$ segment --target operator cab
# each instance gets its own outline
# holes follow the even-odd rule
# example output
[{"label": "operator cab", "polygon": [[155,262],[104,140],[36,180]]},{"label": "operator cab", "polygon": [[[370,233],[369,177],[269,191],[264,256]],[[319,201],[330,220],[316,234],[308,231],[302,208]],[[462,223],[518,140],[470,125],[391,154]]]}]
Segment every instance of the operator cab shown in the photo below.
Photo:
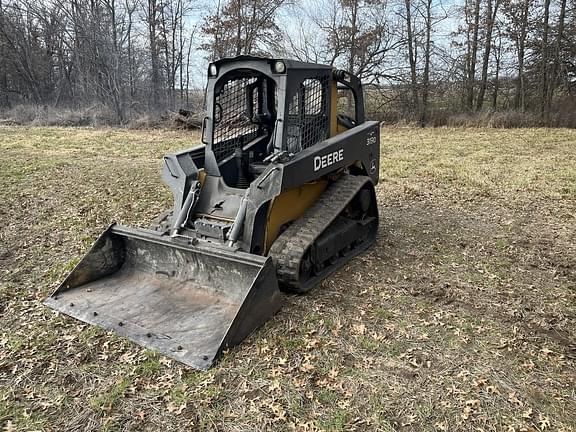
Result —
[{"label": "operator cab", "polygon": [[231,59],[223,59],[210,64],[207,94],[207,116],[205,120],[203,139],[206,145],[206,171],[208,175],[220,176],[229,187],[244,189],[267,168],[271,161],[293,154],[329,136],[329,90],[328,86],[332,68],[288,60],[267,59],[248,56],[241,56]]},{"label": "operator cab", "polygon": [[207,93],[207,116],[204,122],[203,140],[206,145],[206,174],[221,177],[226,185],[233,188],[244,189],[266,169],[270,162],[288,158],[340,132],[363,122],[363,112],[356,113],[354,120],[337,115],[337,100],[332,105],[332,99],[337,98],[336,81],[343,84],[353,92],[353,106],[363,106],[360,88],[350,83],[349,75],[332,67],[289,60],[268,59],[249,56],[240,56],[235,58],[219,60],[209,65]]}]

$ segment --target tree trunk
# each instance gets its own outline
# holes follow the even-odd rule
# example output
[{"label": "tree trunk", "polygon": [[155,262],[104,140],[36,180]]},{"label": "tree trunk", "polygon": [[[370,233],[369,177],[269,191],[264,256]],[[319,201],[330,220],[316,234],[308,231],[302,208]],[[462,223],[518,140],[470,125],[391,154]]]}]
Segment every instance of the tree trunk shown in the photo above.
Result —
[{"label": "tree trunk", "polygon": [[527,34],[529,13],[531,0],[523,0],[523,7],[521,11],[521,17],[519,33],[516,40],[517,50],[517,67],[518,75],[516,84],[516,88],[514,104],[515,109],[520,109],[523,113],[525,110],[525,90],[524,67],[525,46]]},{"label": "tree trunk", "polygon": [[550,119],[550,115],[554,93],[558,85],[558,75],[560,64],[560,59],[562,51],[562,42],[564,35],[564,31],[566,11],[566,0],[561,0],[561,4],[558,23],[554,56],[551,73],[550,73],[546,104],[546,111],[548,114],[547,122],[549,123]]},{"label": "tree trunk", "polygon": [[179,25],[179,63],[180,65],[179,70],[180,104],[184,99],[184,72],[183,55],[185,42],[184,39],[184,7],[180,0],[178,5],[181,5],[181,17]]},{"label": "tree trunk", "polygon": [[481,111],[483,106],[488,79],[488,70],[491,50],[492,42],[492,36],[494,24],[499,6],[499,0],[495,0],[494,5],[492,0],[487,0],[487,6],[486,17],[487,21],[486,26],[486,34],[485,47],[483,56],[482,75],[480,86],[477,99],[477,105],[476,107],[477,111]]},{"label": "tree trunk", "polygon": [[499,33],[498,40],[499,40],[498,47],[495,51],[495,74],[493,84],[492,104],[492,108],[495,112],[497,109],[498,96],[499,88],[499,78],[501,61],[502,45],[502,38]]},{"label": "tree trunk", "polygon": [[469,62],[466,105],[469,110],[472,110],[474,106],[474,96],[475,84],[476,68],[478,45],[479,22],[480,16],[480,8],[481,0],[475,0],[474,9],[474,17],[473,15],[474,22],[472,32],[472,40],[470,41],[469,54]]},{"label": "tree trunk", "polygon": [[412,25],[412,18],[411,9],[412,7],[411,0],[405,0],[406,14],[407,36],[408,53],[410,66],[411,89],[412,99],[412,106],[413,114],[420,113],[419,102],[419,97],[416,66],[417,62],[414,47],[415,43]]},{"label": "tree trunk", "polygon": [[548,89],[548,56],[549,18],[551,0],[545,0],[544,8],[543,27],[543,32],[541,48],[541,56],[542,56],[540,89],[541,91],[541,115],[544,121],[547,123],[549,118],[549,111],[547,110],[546,101]]},{"label": "tree trunk", "polygon": [[172,68],[170,50],[169,39],[168,20],[166,16],[167,3],[163,1],[160,4],[160,27],[161,37],[164,59],[164,92],[164,99],[170,106],[172,108],[173,91],[172,76]]},{"label": "tree trunk", "polygon": [[432,20],[431,16],[432,0],[427,0],[426,7],[426,31],[425,54],[425,61],[423,74],[422,91],[422,103],[420,119],[421,126],[424,127],[428,120],[428,112],[429,80],[429,74],[431,51],[431,38]]},{"label": "tree trunk", "polygon": [[237,0],[237,5],[236,40],[236,56],[241,55],[242,53],[243,46],[242,41],[242,0]]},{"label": "tree trunk", "polygon": [[156,0],[148,0],[148,15],[147,19],[150,48],[151,67],[152,103],[152,109],[155,111],[160,108],[160,79],[158,47],[157,43],[156,24],[157,5]]},{"label": "tree trunk", "polygon": [[[359,73],[355,69],[357,52],[356,39],[358,28],[357,29],[358,23],[357,21],[358,17],[358,9],[359,5],[358,0],[353,0],[351,6],[351,18],[350,22],[351,28],[351,34],[349,51],[348,68],[350,73],[355,74]],[[352,97],[348,97],[347,101],[349,113],[355,111],[353,106],[354,102]]]},{"label": "tree trunk", "polygon": [[189,42],[187,53],[186,62],[186,107],[189,107],[189,93],[190,73],[190,60],[192,48],[193,38],[194,33],[192,32],[191,31]]},{"label": "tree trunk", "polygon": [[[0,81],[0,106],[9,107],[10,103],[8,96],[8,77],[7,70],[8,68],[5,49],[5,43],[1,34],[0,35],[0,68],[1,72]],[[4,12],[2,0],[0,0],[0,27],[4,29]]]},{"label": "tree trunk", "polygon": [[133,17],[134,9],[129,7],[128,2],[126,0],[125,5],[127,12],[127,16],[128,20],[126,33],[127,31],[127,53],[129,90],[131,102],[135,96],[135,86],[134,67],[134,63],[132,41],[132,33]]}]

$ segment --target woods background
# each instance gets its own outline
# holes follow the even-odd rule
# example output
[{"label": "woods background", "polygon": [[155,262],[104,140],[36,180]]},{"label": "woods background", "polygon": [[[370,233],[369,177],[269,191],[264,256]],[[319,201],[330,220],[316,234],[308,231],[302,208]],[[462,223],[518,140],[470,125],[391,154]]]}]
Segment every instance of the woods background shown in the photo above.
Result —
[{"label": "woods background", "polygon": [[487,125],[507,127],[540,125],[576,127],[576,0],[338,0],[227,0],[217,1],[189,0],[0,0],[0,117],[8,123],[153,126],[170,112],[183,108],[198,113],[202,113],[205,71],[211,59],[242,54],[267,55],[331,64],[359,75],[365,84],[368,116],[388,123],[402,121],[424,125]]}]

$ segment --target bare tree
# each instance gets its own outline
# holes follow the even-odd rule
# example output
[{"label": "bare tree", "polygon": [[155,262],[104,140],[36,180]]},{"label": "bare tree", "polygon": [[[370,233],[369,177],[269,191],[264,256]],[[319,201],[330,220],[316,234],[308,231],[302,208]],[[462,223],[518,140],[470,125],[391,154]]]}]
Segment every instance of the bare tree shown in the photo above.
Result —
[{"label": "bare tree", "polygon": [[[6,37],[0,37],[0,102],[0,106],[9,107],[10,105],[10,99],[8,96],[9,89],[8,84],[8,67],[6,59],[7,55],[7,51],[5,47],[6,43]],[[2,0],[0,0],[0,29],[5,29],[4,16],[5,16],[4,7]]]},{"label": "bare tree", "polygon": [[287,3],[287,0],[229,0],[225,3],[218,2],[216,13],[205,18],[202,31],[208,38],[208,42],[202,45],[203,49],[208,52],[210,59],[248,54],[263,54],[268,53],[277,47],[276,40],[281,34],[280,29],[275,21],[278,10]]},{"label": "bare tree", "polygon": [[542,24],[541,58],[540,90],[541,94],[540,102],[541,104],[541,113],[544,119],[547,120],[549,115],[546,104],[548,85],[549,66],[548,62],[549,54],[549,42],[548,40],[550,32],[549,21],[551,0],[544,0],[544,12]]},{"label": "bare tree", "polygon": [[358,76],[367,83],[377,83],[390,76],[385,71],[386,59],[401,42],[394,32],[394,24],[390,21],[386,0],[365,1],[361,0],[341,0],[334,4],[327,14],[322,14],[315,16],[315,23],[325,35],[326,51],[325,56],[330,64],[344,68]]},{"label": "bare tree", "polygon": [[295,5],[291,11],[292,14],[297,15],[304,16],[308,19],[299,21],[295,31],[283,30],[283,37],[284,45],[280,47],[279,54],[286,57],[291,57],[301,61],[307,62],[318,63],[326,62],[326,48],[323,46],[325,41],[323,34],[315,26],[311,26],[308,21],[309,17],[306,16],[307,12],[299,5]]},{"label": "bare tree", "polygon": [[136,0],[131,3],[130,0],[125,0],[124,7],[125,7],[127,20],[126,25],[126,37],[128,73],[129,91],[130,98],[134,98],[136,93],[135,83],[136,79],[135,74],[135,63],[133,51],[133,36],[132,32],[134,24],[134,16],[137,6]]},{"label": "bare tree", "polygon": [[514,108],[524,111],[526,107],[525,88],[526,90],[525,69],[526,43],[527,42],[530,12],[532,6],[533,0],[521,0],[517,1],[508,0],[504,0],[504,17],[507,21],[507,25],[506,32],[509,38],[513,41],[517,59],[516,66],[517,73],[516,80],[516,88],[514,100]]},{"label": "bare tree", "polygon": [[565,25],[567,4],[567,0],[560,0],[560,9],[556,33],[556,39],[553,56],[552,67],[548,84],[546,102],[546,121],[550,122],[550,115],[554,94],[558,85],[559,77],[559,70],[561,62],[563,47],[562,47],[565,34]]},{"label": "bare tree", "polygon": [[482,110],[488,81],[488,71],[492,46],[492,38],[494,26],[500,4],[500,0],[487,0],[485,23],[485,44],[483,56],[482,69],[482,74],[477,99],[477,103],[476,108],[478,111]]},{"label": "bare tree", "polygon": [[[406,14],[402,16],[405,23],[405,44],[407,49],[410,74],[409,80],[411,100],[410,107],[416,118],[423,127],[428,121],[430,106],[431,82],[431,71],[433,51],[432,35],[437,24],[446,18],[447,14],[440,3],[435,4],[439,11],[434,10],[434,3],[430,0],[404,0],[402,10]],[[421,52],[421,57],[417,54]]]},{"label": "bare tree", "polygon": [[[576,104],[576,0],[462,0],[463,7],[451,4],[446,12],[441,2],[430,0],[312,0],[297,3],[293,0],[214,0],[212,12],[191,18],[198,3],[194,0],[0,0],[0,108],[23,104],[59,109],[84,110],[116,123],[125,123],[141,113],[159,113],[183,104],[200,108],[201,89],[198,81],[203,75],[196,66],[195,58],[216,58],[240,54],[285,56],[350,70],[365,82],[369,112],[380,118],[416,120],[424,124],[452,115],[463,109],[470,115],[490,103],[492,110],[511,108],[540,114],[544,121],[570,118],[568,104]],[[446,27],[437,24],[449,14],[457,11],[465,14],[451,14],[450,28],[455,22],[458,27],[451,44],[439,37]],[[281,26],[279,19],[296,15],[291,22]]]},{"label": "bare tree", "polygon": [[157,0],[147,0],[145,11],[145,21],[147,25],[149,41],[150,61],[151,70],[150,71],[151,93],[150,107],[154,110],[160,108],[162,81],[160,67],[160,44],[158,35],[161,10],[161,3]]},{"label": "bare tree", "polygon": [[430,84],[430,73],[431,51],[431,34],[433,25],[432,18],[432,0],[425,0],[424,4],[425,8],[424,18],[425,22],[425,33],[424,56],[424,67],[422,83],[422,106],[420,116],[420,122],[422,126],[426,126],[428,119]]},{"label": "bare tree", "polygon": [[[466,65],[467,78],[466,99],[466,105],[467,109],[472,110],[474,105],[474,99],[476,75],[476,70],[477,56],[479,41],[479,28],[481,0],[466,0],[465,13],[468,26],[467,33],[467,42]],[[471,7],[469,1],[474,1]]]},{"label": "bare tree", "polygon": [[416,112],[420,112],[417,73],[417,47],[416,38],[413,29],[412,7],[413,7],[411,0],[404,0],[406,15],[405,14],[406,30],[406,42],[408,50],[408,58],[410,66],[410,84],[412,96],[412,107]]},{"label": "bare tree", "polygon": [[502,49],[503,39],[502,34],[499,27],[497,27],[496,38],[497,42],[493,51],[494,62],[495,66],[495,70],[493,80],[492,105],[492,110],[496,111],[498,104],[498,98],[500,82],[500,75],[502,56]]}]

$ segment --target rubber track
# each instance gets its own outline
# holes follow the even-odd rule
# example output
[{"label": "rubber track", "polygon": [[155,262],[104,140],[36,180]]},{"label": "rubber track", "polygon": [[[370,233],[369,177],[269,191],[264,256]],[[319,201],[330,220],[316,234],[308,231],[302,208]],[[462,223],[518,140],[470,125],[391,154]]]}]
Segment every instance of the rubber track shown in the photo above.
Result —
[{"label": "rubber track", "polygon": [[308,291],[309,287],[301,287],[299,277],[301,261],[306,251],[346,207],[352,199],[366,183],[370,181],[370,177],[346,175],[335,182],[331,184],[315,203],[306,211],[302,217],[292,223],[276,240],[270,249],[269,254],[275,261],[278,279],[292,290],[298,292]]}]

